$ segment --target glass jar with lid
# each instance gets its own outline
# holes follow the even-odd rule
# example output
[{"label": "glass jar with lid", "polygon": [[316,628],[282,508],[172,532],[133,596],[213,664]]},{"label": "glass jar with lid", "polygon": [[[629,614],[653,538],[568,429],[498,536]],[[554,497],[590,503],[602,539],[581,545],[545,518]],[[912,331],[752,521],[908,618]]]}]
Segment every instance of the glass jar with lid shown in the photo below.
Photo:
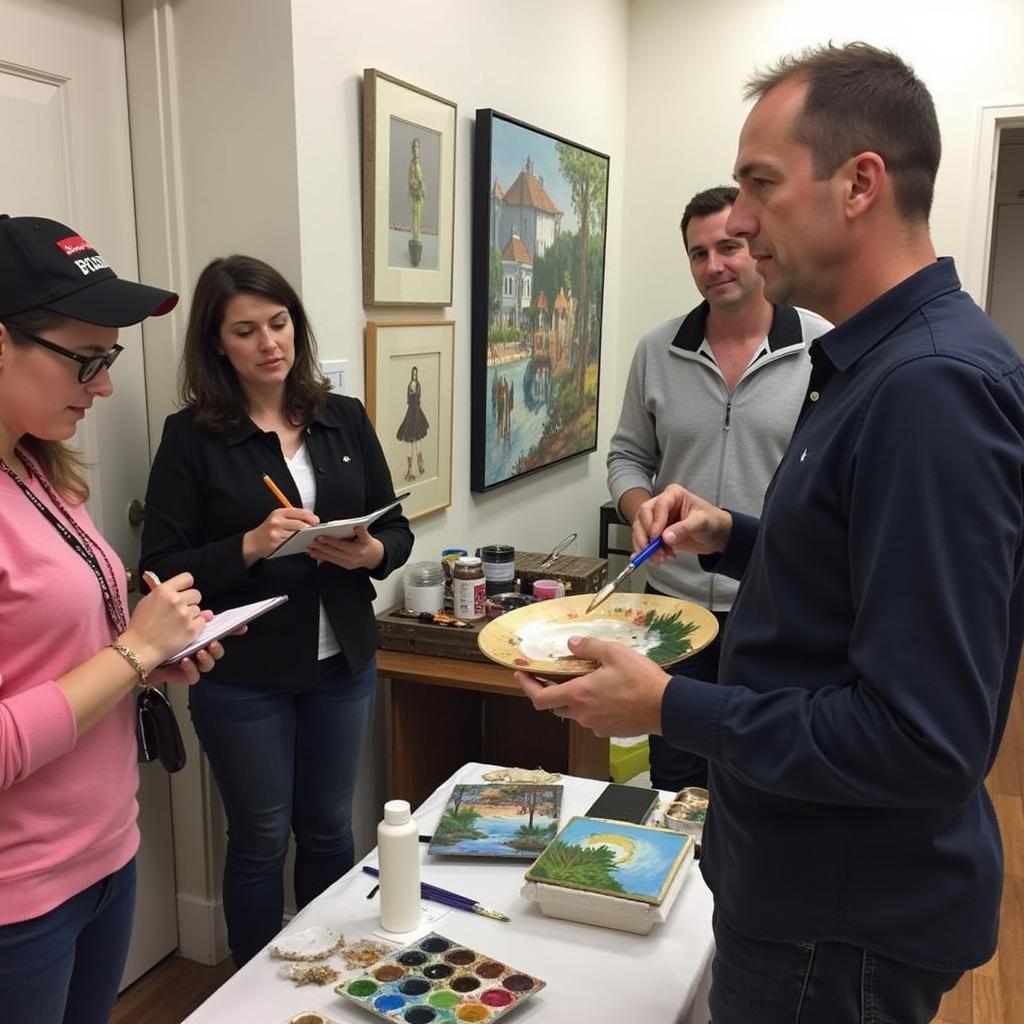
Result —
[{"label": "glass jar with lid", "polygon": [[481,558],[467,556],[460,558],[455,562],[452,573],[453,595],[453,609],[455,617],[469,621],[483,619],[486,613],[486,583]]},{"label": "glass jar with lid", "polygon": [[404,569],[404,594],[405,608],[412,612],[427,612],[436,614],[444,610],[444,588],[445,574],[440,562],[421,561],[409,564]]}]

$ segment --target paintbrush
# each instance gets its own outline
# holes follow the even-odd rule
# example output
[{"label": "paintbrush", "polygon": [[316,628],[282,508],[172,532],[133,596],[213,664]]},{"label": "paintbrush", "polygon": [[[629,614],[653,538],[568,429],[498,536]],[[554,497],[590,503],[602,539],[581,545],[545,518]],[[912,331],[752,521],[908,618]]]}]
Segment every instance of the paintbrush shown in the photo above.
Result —
[{"label": "paintbrush", "polygon": [[397,617],[410,618],[423,622],[457,628],[470,628],[472,624],[442,612],[434,613],[426,611],[418,612],[401,609],[397,609],[390,613]]},{"label": "paintbrush", "polygon": [[[422,898],[478,914],[495,920],[507,922],[511,919],[500,912],[486,908],[473,899],[421,881],[420,889]],[[379,869],[364,864],[362,871],[374,877],[379,877]]]},{"label": "paintbrush", "polygon": [[663,544],[661,536],[651,541],[645,549],[632,557],[623,571],[611,582],[602,587],[595,595],[586,609],[586,615],[603,603],[616,589]]}]

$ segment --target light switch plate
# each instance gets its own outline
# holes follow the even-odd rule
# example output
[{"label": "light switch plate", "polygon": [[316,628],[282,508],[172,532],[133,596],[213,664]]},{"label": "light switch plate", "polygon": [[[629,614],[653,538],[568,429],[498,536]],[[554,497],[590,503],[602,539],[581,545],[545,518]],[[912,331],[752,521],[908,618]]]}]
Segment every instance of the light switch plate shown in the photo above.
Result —
[{"label": "light switch plate", "polygon": [[347,371],[348,359],[326,360],[320,363],[321,372],[330,380],[332,393],[346,394]]}]

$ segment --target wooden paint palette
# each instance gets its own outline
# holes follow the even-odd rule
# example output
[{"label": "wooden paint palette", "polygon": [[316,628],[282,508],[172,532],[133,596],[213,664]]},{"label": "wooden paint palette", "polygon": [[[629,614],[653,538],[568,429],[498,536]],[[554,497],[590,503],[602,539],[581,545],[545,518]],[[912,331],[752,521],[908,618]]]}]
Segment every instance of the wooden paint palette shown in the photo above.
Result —
[{"label": "wooden paint palette", "polygon": [[411,1024],[460,1024],[495,1021],[545,986],[545,982],[436,933],[431,934],[398,950],[335,988],[335,992],[383,1019]]},{"label": "wooden paint palette", "polygon": [[568,677],[588,673],[597,667],[595,662],[574,658],[565,643],[572,635],[589,635],[622,643],[645,654],[661,666],[673,664],[706,647],[717,636],[719,622],[711,612],[693,603],[662,595],[614,593],[589,615],[586,610],[593,595],[581,595],[538,602],[500,616],[486,625],[478,636],[479,647],[488,658],[502,665],[547,677]]}]

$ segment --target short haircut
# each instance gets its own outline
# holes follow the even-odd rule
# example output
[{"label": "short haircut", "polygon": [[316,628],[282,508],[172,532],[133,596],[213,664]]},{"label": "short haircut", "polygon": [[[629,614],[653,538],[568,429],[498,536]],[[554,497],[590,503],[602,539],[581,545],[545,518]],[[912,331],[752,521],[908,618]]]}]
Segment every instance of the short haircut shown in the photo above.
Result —
[{"label": "short haircut", "polygon": [[738,188],[734,186],[718,186],[697,193],[689,202],[684,210],[680,225],[685,247],[689,250],[686,235],[688,225],[693,218],[707,216],[714,214],[733,205],[738,195]]},{"label": "short haircut", "polygon": [[797,78],[808,84],[804,108],[794,128],[794,140],[809,147],[817,179],[829,178],[849,158],[867,150],[879,154],[893,180],[897,208],[907,220],[927,220],[933,200],[934,184],[941,156],[940,132],[932,96],[912,68],[894,53],[858,41],[839,47],[830,43],[784,57],[748,81],[744,97],[759,99],[784,81]]}]

